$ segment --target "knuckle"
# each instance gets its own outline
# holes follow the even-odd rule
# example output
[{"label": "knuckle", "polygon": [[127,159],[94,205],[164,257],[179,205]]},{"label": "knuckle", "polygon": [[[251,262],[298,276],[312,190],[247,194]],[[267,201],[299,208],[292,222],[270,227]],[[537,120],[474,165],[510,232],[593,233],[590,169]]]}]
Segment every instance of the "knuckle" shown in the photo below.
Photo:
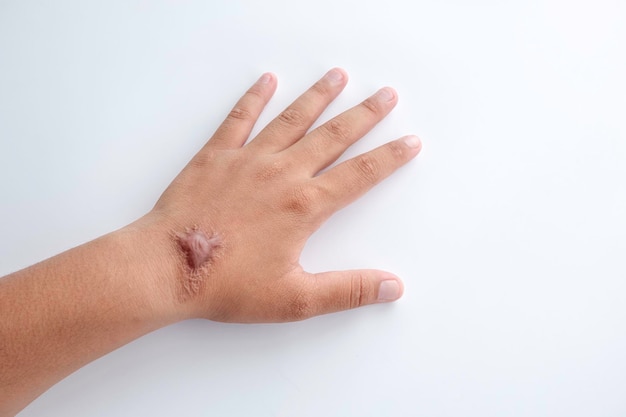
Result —
[{"label": "knuckle", "polygon": [[254,119],[253,118],[253,116],[251,112],[243,107],[235,107],[230,111],[228,115],[228,119],[233,120],[242,120],[246,121]]},{"label": "knuckle", "polygon": [[254,86],[247,91],[247,95],[252,98],[264,100],[265,99],[265,95],[262,89],[257,87],[258,86]]},{"label": "knuckle", "polygon": [[393,158],[398,161],[404,161],[406,158],[406,146],[403,145],[397,141],[394,141],[390,143],[389,142],[388,147],[389,151]]},{"label": "knuckle", "polygon": [[380,173],[380,164],[378,160],[370,155],[364,154],[354,160],[353,166],[359,178],[368,183],[374,184],[377,183]]},{"label": "knuckle", "polygon": [[332,140],[344,144],[348,142],[351,135],[352,130],[348,123],[340,119],[332,119],[322,126],[322,130],[325,135]]},{"label": "knuckle", "polygon": [[313,214],[317,205],[317,193],[313,187],[297,186],[291,190],[285,199],[284,207],[287,212],[301,216],[308,216]]},{"label": "knuckle", "polygon": [[329,96],[331,95],[327,85],[324,84],[320,82],[316,82],[310,89],[310,91],[318,95],[325,96]]},{"label": "knuckle", "polygon": [[217,152],[215,150],[207,149],[199,152],[192,158],[189,164],[190,166],[203,169],[209,167],[215,160]]},{"label": "knuckle", "polygon": [[379,116],[381,112],[381,111],[378,105],[372,98],[368,98],[361,103],[361,106],[370,113],[375,116]]},{"label": "knuckle", "polygon": [[289,107],[279,114],[278,119],[282,123],[289,126],[296,127],[302,127],[305,123],[305,117],[303,113],[299,110],[293,107]]},{"label": "knuckle", "polygon": [[362,306],[366,303],[366,300],[371,299],[372,287],[369,281],[366,276],[361,273],[358,273],[353,276],[351,280],[350,295],[350,307],[354,308]]}]

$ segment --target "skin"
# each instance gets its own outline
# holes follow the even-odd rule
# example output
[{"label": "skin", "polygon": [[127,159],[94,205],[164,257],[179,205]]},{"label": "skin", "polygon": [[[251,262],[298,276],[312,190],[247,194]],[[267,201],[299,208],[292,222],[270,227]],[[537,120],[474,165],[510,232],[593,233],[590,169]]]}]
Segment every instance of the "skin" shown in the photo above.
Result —
[{"label": "skin", "polygon": [[[416,136],[400,138],[322,172],[393,109],[397,101],[397,93],[387,86],[358,105],[308,133],[314,121],[347,84],[347,74],[342,69],[333,69],[303,94],[248,143],[252,127],[277,87],[276,77],[270,73],[264,74],[240,99],[217,131],[168,187],[150,212],[127,227],[0,279],[0,416],[14,415],[53,384],[89,362],[149,332],[178,321],[193,318],[239,323],[293,321],[375,303],[394,301],[402,295],[403,285],[399,278],[388,272],[373,270],[336,271],[319,273],[305,272],[298,261],[308,237],[333,213],[350,203],[417,155],[422,145]],[[208,242],[184,243],[190,237]]]}]

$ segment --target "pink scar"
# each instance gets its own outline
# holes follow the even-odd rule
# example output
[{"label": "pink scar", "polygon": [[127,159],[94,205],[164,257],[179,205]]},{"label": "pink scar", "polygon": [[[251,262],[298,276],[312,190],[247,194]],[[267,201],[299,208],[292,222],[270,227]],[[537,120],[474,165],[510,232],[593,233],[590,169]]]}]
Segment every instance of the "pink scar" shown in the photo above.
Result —
[{"label": "pink scar", "polygon": [[176,235],[179,246],[184,253],[188,264],[192,271],[195,271],[204,266],[207,262],[211,260],[214,251],[216,247],[220,246],[221,240],[217,235],[209,236],[201,230],[195,228],[184,233],[177,233]]}]

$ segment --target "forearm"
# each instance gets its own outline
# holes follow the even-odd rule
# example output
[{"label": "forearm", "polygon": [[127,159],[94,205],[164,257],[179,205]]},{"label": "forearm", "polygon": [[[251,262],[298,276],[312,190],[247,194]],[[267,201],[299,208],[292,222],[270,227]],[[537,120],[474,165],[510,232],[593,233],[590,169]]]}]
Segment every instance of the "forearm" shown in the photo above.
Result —
[{"label": "forearm", "polygon": [[172,284],[175,265],[168,261],[171,251],[166,242],[167,234],[155,228],[143,227],[141,220],[138,224],[107,235],[1,279],[0,290],[0,416],[13,415],[55,383],[87,363],[147,333],[177,320],[175,288]]}]

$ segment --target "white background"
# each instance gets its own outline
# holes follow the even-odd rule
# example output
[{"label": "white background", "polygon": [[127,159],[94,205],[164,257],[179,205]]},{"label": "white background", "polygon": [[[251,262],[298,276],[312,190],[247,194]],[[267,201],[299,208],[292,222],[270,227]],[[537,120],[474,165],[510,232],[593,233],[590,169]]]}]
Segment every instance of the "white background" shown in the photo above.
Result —
[{"label": "white background", "polygon": [[48,391],[24,411],[25,416],[626,416],[626,5],[622,0],[442,1],[53,1],[0,1],[0,276],[127,224],[149,210],[167,184],[209,136],[237,98],[265,70],[279,76],[279,90],[260,121],[266,123],[329,68],[340,65],[350,73],[351,83],[321,120],[355,104],[382,85],[395,86],[401,99],[395,112],[346,154],[346,158],[408,133],[419,134],[425,145],[420,156],[361,200],[337,214],[309,241],[301,262],[311,271],[368,267],[391,270],[404,279],[407,293],[399,302],[283,325],[228,325],[203,321],[183,322],[148,335],[83,368]]}]

